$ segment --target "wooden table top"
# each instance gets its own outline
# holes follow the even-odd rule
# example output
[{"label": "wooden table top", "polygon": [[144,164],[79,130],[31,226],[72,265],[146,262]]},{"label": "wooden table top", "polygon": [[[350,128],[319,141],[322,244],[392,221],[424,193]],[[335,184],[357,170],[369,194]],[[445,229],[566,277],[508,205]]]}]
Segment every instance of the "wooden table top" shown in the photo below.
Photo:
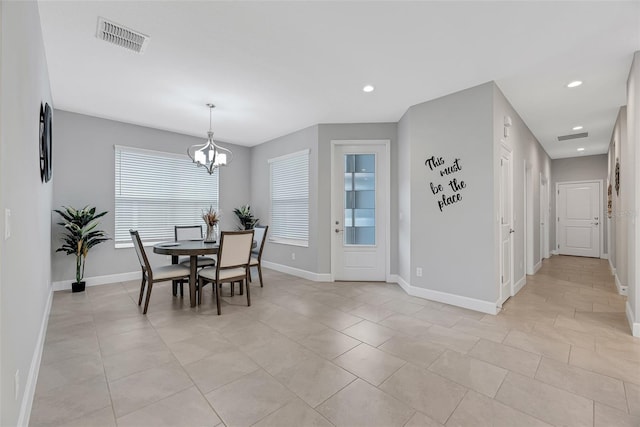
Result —
[{"label": "wooden table top", "polygon": [[214,254],[218,253],[219,243],[206,243],[203,241],[198,240],[196,241],[161,242],[153,246],[154,253],[169,255],[193,256]]}]

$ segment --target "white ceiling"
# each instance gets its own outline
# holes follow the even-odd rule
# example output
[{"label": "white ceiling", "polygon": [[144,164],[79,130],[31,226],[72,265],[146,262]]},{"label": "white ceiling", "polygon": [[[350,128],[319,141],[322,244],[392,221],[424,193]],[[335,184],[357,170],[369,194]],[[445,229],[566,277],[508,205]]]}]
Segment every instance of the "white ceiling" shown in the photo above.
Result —
[{"label": "white ceiling", "polygon": [[[214,136],[221,141],[252,146],[317,123],[397,122],[410,106],[494,79],[552,158],[577,156],[576,147],[585,147],[585,155],[606,153],[618,108],[625,104],[626,81],[634,51],[640,50],[640,2],[481,2],[363,2],[282,2],[92,1],[76,2],[40,1],[40,13],[55,108],[204,137],[208,128],[208,101],[217,105],[213,117]],[[151,36],[145,52],[141,56],[95,38],[97,17],[101,16]],[[590,137],[571,142],[557,142],[557,136],[571,133],[572,126],[583,125]],[[581,87],[569,90],[565,84],[576,79],[585,81]],[[373,94],[361,91],[365,83],[377,87]]]}]

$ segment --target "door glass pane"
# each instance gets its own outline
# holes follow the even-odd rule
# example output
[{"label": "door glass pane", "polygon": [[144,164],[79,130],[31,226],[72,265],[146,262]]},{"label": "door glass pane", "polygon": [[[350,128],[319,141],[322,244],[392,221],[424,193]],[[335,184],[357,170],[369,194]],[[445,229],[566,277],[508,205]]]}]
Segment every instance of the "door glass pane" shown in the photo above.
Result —
[{"label": "door glass pane", "polygon": [[375,171],[376,158],[374,154],[349,154],[344,156],[345,163],[344,174],[345,191],[344,198],[345,207],[344,214],[344,245],[375,245],[375,197]]}]

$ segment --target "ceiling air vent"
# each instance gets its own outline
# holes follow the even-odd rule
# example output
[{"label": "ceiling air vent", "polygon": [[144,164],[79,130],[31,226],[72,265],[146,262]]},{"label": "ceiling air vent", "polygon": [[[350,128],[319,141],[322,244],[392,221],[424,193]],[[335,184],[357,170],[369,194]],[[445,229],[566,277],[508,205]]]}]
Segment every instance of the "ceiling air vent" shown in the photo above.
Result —
[{"label": "ceiling air vent", "polygon": [[133,30],[100,17],[99,16],[97,26],[96,37],[119,46],[138,53],[143,53],[144,50],[149,40],[149,36]]},{"label": "ceiling air vent", "polygon": [[588,137],[588,132],[581,132],[583,133],[572,134],[559,136],[557,137],[558,141],[563,141],[567,140],[583,138]]}]

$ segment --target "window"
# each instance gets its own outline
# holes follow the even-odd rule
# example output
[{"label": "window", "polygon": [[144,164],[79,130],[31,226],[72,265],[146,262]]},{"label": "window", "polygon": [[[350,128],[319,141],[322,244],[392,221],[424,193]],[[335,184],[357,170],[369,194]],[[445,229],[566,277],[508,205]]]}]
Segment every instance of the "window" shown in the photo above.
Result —
[{"label": "window", "polygon": [[132,246],[129,229],[139,230],[143,242],[149,243],[174,239],[174,225],[194,225],[203,224],[202,210],[211,206],[218,211],[218,169],[211,176],[203,169],[197,167],[184,155],[119,146],[115,146],[115,247],[128,247]]},{"label": "window", "polygon": [[270,168],[270,182],[271,208],[270,241],[301,246],[308,246],[309,224],[309,150],[305,150],[269,160]]}]

